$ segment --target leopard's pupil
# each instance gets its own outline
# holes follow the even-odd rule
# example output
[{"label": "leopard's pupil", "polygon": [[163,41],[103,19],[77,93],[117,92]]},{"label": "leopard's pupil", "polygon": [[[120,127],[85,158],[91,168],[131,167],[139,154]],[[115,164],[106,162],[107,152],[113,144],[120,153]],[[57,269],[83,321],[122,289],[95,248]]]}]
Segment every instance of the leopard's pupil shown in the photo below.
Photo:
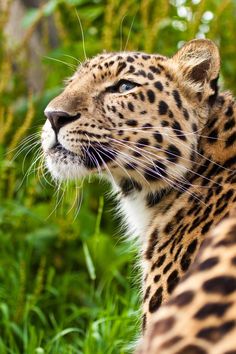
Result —
[{"label": "leopard's pupil", "polygon": [[120,86],[119,90],[120,92],[124,92],[130,90],[134,87],[134,84],[132,83],[124,83]]}]

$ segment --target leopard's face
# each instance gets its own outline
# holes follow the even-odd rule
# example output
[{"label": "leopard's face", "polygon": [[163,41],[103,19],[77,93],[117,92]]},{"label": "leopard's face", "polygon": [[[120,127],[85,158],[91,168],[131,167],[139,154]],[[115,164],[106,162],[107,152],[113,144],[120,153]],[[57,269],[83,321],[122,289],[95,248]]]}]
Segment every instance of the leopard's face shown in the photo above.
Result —
[{"label": "leopard's face", "polygon": [[157,185],[162,187],[175,185],[176,181],[180,181],[191,167],[193,152],[196,148],[198,140],[198,131],[201,127],[201,117],[206,109],[203,96],[197,96],[190,90],[184,89],[179,73],[181,66],[174,57],[170,59],[159,55],[147,55],[142,53],[131,52],[127,53],[114,53],[100,55],[84,63],[74,74],[61,94],[50,102],[45,110],[45,114],[48,118],[43,128],[42,137],[42,144],[48,168],[55,179],[77,179],[92,173],[99,173],[107,176],[110,180],[117,181],[129,178],[137,183],[137,190],[140,183],[150,186]]}]

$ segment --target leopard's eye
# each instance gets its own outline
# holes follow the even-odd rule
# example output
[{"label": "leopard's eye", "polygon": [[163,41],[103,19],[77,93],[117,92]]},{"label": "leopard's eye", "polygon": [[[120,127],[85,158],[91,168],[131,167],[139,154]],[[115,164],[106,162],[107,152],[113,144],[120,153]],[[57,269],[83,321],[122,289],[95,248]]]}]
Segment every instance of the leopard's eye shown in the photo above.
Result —
[{"label": "leopard's eye", "polygon": [[121,80],[124,82],[121,82],[121,83],[117,85],[117,90],[119,93],[123,93],[132,89],[136,86],[136,84],[132,82],[124,80]]},{"label": "leopard's eye", "polygon": [[114,85],[107,87],[105,91],[111,93],[124,93],[129,91],[135,87],[138,86],[142,86],[139,84],[128,80],[122,79],[121,79]]}]

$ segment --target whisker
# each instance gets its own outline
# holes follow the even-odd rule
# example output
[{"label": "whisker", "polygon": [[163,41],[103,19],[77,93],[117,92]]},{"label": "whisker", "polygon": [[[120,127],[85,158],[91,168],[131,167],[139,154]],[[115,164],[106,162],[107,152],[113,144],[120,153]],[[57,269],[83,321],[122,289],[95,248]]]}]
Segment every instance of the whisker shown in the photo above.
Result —
[{"label": "whisker", "polygon": [[[212,160],[206,156],[202,154],[198,151],[194,149],[185,143],[177,139],[176,135],[173,135],[165,133],[161,133],[162,135],[166,135],[169,138],[176,142],[177,142],[183,146],[187,149],[192,151],[197,155],[206,160],[212,163],[221,168],[230,172],[236,172],[232,170],[223,166],[220,164]],[[117,131],[119,131],[119,129],[114,129]],[[141,130],[140,131],[141,132],[146,132]],[[139,130],[135,130],[138,132]],[[193,133],[188,133],[190,134],[192,134]],[[224,139],[221,140],[225,141]],[[167,129],[167,127],[164,128]],[[185,134],[186,136],[187,134],[187,133]],[[208,138],[207,135],[206,137]],[[169,127],[168,129],[170,129]],[[122,130],[124,130],[123,128]],[[150,131],[149,132],[150,134]]]},{"label": "whisker", "polygon": [[[81,208],[82,203],[83,199],[83,189],[84,188],[80,187],[81,188],[80,190],[79,197],[79,201],[78,205],[77,210],[75,213],[73,220],[73,222],[75,221],[78,215]],[[83,177],[82,184],[84,180],[84,179]]]},{"label": "whisker", "polygon": [[136,14],[134,16],[130,27],[129,30],[125,46],[124,51],[126,51],[126,47],[127,48],[131,33],[133,26],[137,13],[136,11]]},{"label": "whisker", "polygon": [[73,70],[74,72],[77,67],[75,64],[71,64],[56,58],[45,56],[44,57],[44,58],[58,62],[67,66],[72,70]]},{"label": "whisker", "polygon": [[86,61],[87,59],[87,57],[85,47],[85,40],[84,33],[82,25],[77,9],[75,9],[77,18],[79,22],[81,32],[83,47],[84,57]]},{"label": "whisker", "polygon": [[[222,186],[221,184],[208,178],[205,176],[183,165],[180,166],[185,169],[185,170],[194,174],[210,182],[212,182],[217,186]],[[132,150],[135,152],[136,152],[136,148],[140,153],[140,154],[144,154],[145,153],[156,158],[166,161],[166,159],[162,156],[156,155],[153,153],[149,151],[144,150],[136,146],[135,145],[135,149]],[[186,160],[188,162],[192,162],[191,160],[175,154],[169,152],[170,155],[177,157],[180,159]],[[159,152],[165,152],[165,150],[154,146],[148,146],[148,148],[150,148]],[[121,139],[119,140],[107,137],[110,139],[115,140],[118,144],[121,140],[128,145],[129,145],[130,144],[137,144],[134,142],[130,142],[127,144],[128,143],[126,141]],[[193,184],[191,185],[193,186],[203,188],[208,188],[210,187]],[[174,161],[168,160],[169,161],[167,162],[172,164],[177,165]],[[194,164],[201,166],[203,164],[194,162]],[[145,146],[144,144],[140,144],[140,146]],[[211,188],[213,187],[215,186],[211,186]]]},{"label": "whisker", "polygon": [[128,15],[124,15],[121,21],[120,26],[120,51],[122,51],[123,45],[123,23],[125,19],[127,16]]},{"label": "whisker", "polygon": [[[148,127],[136,128],[122,128],[123,131],[139,132],[144,133],[155,133],[155,131],[156,129],[161,130],[169,130],[171,133],[172,134],[168,133],[161,132],[162,135],[170,137],[176,137],[176,134],[173,134],[173,129],[168,127],[156,126],[151,126],[153,127],[146,126]],[[210,137],[206,135],[196,134],[200,131],[202,131],[202,128],[199,128],[199,129],[193,132],[186,131],[182,130],[175,129],[176,132],[179,132],[178,136],[183,136],[196,135],[199,137],[206,138],[212,140],[217,140],[225,142],[227,140],[223,139],[214,137]],[[110,130],[120,131],[119,130],[121,129],[114,128],[110,128]]]},{"label": "whisker", "polygon": [[81,65],[82,63],[80,60],[73,56],[66,54],[61,54],[64,56],[72,59],[76,61],[77,63]]},{"label": "whisker", "polygon": [[[37,139],[38,141],[38,133],[36,133],[31,135],[27,137],[26,137],[14,148],[7,150],[7,152],[5,154],[6,156],[13,153],[13,151],[20,149],[19,150],[20,150],[28,147],[29,143],[30,143],[35,140]],[[13,157],[13,160],[15,160],[15,154]],[[16,155],[17,154],[18,154],[19,151],[17,151]]]}]

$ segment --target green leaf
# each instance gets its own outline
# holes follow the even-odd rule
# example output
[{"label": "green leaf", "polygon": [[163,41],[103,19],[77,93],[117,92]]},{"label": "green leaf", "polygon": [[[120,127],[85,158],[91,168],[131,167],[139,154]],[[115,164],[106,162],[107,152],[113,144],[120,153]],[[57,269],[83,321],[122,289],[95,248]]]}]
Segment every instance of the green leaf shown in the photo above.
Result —
[{"label": "green leaf", "polygon": [[94,280],[96,279],[95,269],[90,253],[86,243],[84,241],[83,245],[83,249],[85,257],[85,259],[89,274],[91,279]]}]

